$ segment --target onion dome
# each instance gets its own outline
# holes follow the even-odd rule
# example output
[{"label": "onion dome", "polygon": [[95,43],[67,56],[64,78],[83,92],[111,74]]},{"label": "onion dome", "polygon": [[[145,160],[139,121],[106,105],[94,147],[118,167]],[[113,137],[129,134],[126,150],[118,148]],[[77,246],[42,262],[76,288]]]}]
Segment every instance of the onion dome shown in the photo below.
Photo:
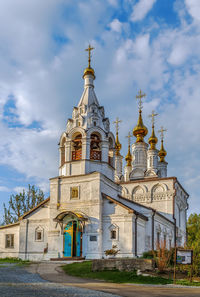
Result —
[{"label": "onion dome", "polygon": [[136,138],[136,142],[144,142],[144,137],[148,134],[148,130],[147,127],[144,126],[142,118],[142,111],[140,108],[139,112],[139,116],[138,120],[137,125],[133,130],[133,134]]},{"label": "onion dome", "polygon": [[163,139],[161,139],[161,148],[158,154],[160,158],[160,162],[165,162],[165,157],[167,154],[167,153],[164,148],[163,141]]},{"label": "onion dome", "polygon": [[127,166],[131,166],[132,158],[132,156],[130,152],[130,144],[128,147],[128,152],[125,158],[126,162],[127,162]]},{"label": "onion dome", "polygon": [[156,145],[158,141],[157,137],[155,135],[154,128],[154,124],[152,127],[152,133],[148,141],[150,145],[150,149],[153,150],[157,149],[156,148]]},{"label": "onion dome", "polygon": [[119,143],[118,132],[116,132],[116,138],[115,145],[116,155],[120,155],[120,151],[122,146],[120,142]]},{"label": "onion dome", "polygon": [[93,75],[94,80],[95,78],[95,73],[93,68],[89,67],[87,67],[84,71],[83,78],[87,75]]}]

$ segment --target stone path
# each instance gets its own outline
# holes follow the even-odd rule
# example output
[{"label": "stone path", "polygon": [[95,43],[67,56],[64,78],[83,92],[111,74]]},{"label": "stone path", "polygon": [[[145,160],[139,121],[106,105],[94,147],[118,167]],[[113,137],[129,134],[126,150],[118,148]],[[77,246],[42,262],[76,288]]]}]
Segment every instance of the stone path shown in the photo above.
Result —
[{"label": "stone path", "polygon": [[[29,268],[25,269],[25,268],[14,265],[8,265],[4,264],[3,266],[0,266],[0,296],[3,297],[64,297],[68,296],[73,297],[119,297],[119,296],[92,290],[85,288],[81,288],[70,286],[66,286],[62,284],[51,282],[45,280],[37,273],[36,273]],[[33,265],[34,269],[37,267]]]},{"label": "stone path", "polygon": [[27,269],[35,273],[39,273],[42,278],[52,282],[61,283],[66,286],[81,288],[87,288],[85,289],[95,290],[103,292],[110,293],[120,296],[129,297],[165,297],[175,296],[180,297],[200,297],[200,288],[196,287],[175,286],[169,285],[165,286],[161,285],[146,285],[124,284],[119,284],[109,283],[97,280],[84,279],[70,276],[66,275],[63,271],[60,266],[68,263],[59,262],[55,263],[51,262],[43,262],[39,264],[33,264]]}]

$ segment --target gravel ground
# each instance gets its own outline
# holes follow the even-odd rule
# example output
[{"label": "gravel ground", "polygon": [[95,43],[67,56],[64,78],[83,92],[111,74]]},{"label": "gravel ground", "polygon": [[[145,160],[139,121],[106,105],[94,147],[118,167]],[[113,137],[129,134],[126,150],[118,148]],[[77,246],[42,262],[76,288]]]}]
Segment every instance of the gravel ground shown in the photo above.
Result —
[{"label": "gravel ground", "polygon": [[13,267],[4,265],[4,267],[0,267],[0,296],[3,297],[58,297],[62,296],[63,297],[67,296],[74,297],[86,297],[84,296],[93,297],[119,297],[118,295],[114,295],[92,290],[72,287],[67,287],[61,284],[52,283],[44,280],[37,274],[27,272],[23,267],[11,266]]}]

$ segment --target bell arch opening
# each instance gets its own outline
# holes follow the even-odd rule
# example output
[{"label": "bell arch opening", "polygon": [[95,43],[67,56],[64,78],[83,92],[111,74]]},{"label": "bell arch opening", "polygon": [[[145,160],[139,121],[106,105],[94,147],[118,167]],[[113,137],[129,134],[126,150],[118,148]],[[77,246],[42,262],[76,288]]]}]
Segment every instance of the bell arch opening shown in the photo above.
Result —
[{"label": "bell arch opening", "polygon": [[90,160],[96,160],[101,161],[101,137],[98,133],[94,132],[96,133],[92,133],[90,139]]},{"label": "bell arch opening", "polygon": [[72,160],[81,160],[82,158],[82,136],[79,132],[78,134],[75,134],[72,139]]}]

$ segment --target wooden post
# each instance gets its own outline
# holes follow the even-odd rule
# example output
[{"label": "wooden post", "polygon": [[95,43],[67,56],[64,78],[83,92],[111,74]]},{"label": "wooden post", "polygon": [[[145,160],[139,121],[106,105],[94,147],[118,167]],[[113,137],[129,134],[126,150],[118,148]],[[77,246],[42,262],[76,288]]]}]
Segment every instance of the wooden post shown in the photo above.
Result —
[{"label": "wooden post", "polygon": [[175,245],[174,258],[174,276],[173,279],[175,285],[176,283],[176,263],[177,253],[177,249]]}]

